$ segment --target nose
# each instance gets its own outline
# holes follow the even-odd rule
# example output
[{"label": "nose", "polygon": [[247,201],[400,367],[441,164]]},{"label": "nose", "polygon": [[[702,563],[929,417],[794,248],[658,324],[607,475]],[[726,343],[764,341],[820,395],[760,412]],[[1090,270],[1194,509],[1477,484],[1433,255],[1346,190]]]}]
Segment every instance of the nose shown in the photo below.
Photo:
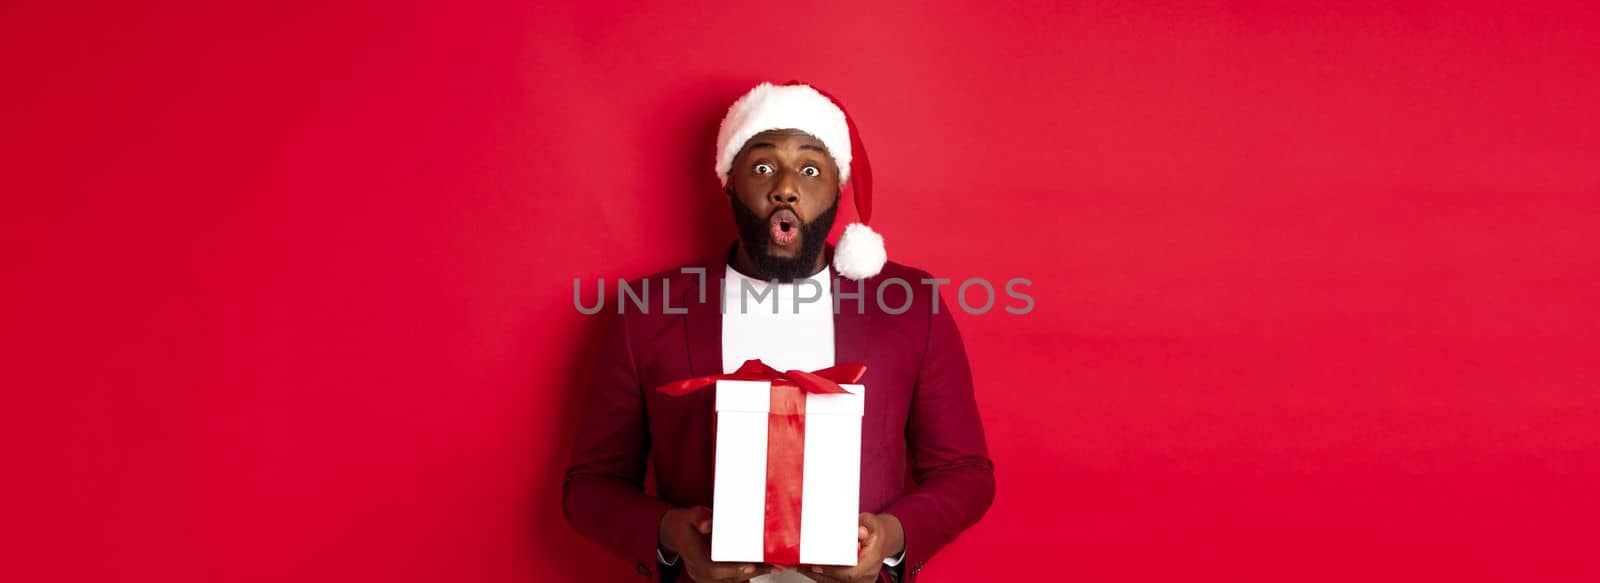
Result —
[{"label": "nose", "polygon": [[768,196],[773,204],[794,204],[798,202],[800,193],[797,173],[789,171],[780,171],[780,174]]}]

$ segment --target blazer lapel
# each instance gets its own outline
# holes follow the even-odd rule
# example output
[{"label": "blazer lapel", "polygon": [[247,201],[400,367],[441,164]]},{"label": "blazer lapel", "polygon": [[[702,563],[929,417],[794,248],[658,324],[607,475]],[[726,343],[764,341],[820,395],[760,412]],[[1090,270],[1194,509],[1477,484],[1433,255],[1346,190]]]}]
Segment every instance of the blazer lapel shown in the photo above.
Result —
[{"label": "blazer lapel", "polygon": [[722,322],[721,300],[726,272],[726,259],[714,257],[702,263],[701,267],[705,269],[704,280],[705,289],[704,301],[700,301],[699,289],[688,289],[683,298],[687,305],[686,322],[684,327],[690,358],[690,368],[694,376],[705,376],[723,373],[721,344]]},{"label": "blazer lapel", "polygon": [[[835,274],[833,278],[833,293],[838,307],[834,315],[835,364],[848,363],[869,363],[872,344],[870,337],[872,311],[861,282],[844,278]],[[837,299],[842,293],[851,296],[841,301]],[[873,371],[869,365],[867,375],[871,375]],[[858,314],[858,306],[862,313]]]}]

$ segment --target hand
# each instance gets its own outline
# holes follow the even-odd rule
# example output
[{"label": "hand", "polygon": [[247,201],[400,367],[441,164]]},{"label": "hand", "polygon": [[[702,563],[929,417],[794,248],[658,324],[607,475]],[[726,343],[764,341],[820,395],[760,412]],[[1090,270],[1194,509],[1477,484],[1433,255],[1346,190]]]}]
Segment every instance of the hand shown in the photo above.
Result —
[{"label": "hand", "polygon": [[813,566],[801,572],[813,580],[831,583],[868,583],[877,580],[885,558],[898,554],[904,549],[904,534],[902,525],[894,515],[862,513],[859,517],[858,542],[861,547],[858,557],[858,564],[852,567],[834,566]]},{"label": "hand", "polygon": [[725,563],[713,562],[709,557],[709,535],[711,531],[711,509],[701,506],[692,508],[681,508],[669,510],[662,519],[659,531],[659,540],[664,550],[678,554],[683,564],[685,573],[693,580],[702,583],[729,583],[742,582],[773,570],[768,566],[745,563]]}]

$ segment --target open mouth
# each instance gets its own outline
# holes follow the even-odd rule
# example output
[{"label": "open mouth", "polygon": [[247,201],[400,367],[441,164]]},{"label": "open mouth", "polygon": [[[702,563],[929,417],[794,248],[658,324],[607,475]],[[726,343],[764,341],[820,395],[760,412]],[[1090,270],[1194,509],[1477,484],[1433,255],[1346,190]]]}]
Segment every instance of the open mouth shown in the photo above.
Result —
[{"label": "open mouth", "polygon": [[800,234],[800,222],[797,215],[791,209],[780,209],[772,214],[769,219],[769,231],[771,241],[776,245],[787,247],[793,244]]}]

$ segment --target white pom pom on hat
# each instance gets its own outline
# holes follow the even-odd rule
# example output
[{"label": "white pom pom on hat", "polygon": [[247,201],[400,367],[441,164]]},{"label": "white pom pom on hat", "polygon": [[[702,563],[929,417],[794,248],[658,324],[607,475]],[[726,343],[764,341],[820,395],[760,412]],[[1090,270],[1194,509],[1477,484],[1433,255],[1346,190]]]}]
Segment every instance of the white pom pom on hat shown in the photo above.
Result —
[{"label": "white pom pom on hat", "polygon": [[733,104],[723,119],[718,133],[716,171],[722,184],[726,187],[733,160],[746,142],[757,134],[770,130],[791,129],[806,132],[821,141],[839,167],[841,185],[850,184],[860,222],[848,224],[835,249],[834,267],[840,274],[854,280],[870,278],[880,273],[887,259],[882,236],[867,226],[871,212],[871,168],[856,126],[839,102],[830,95],[806,84],[792,82],[781,85],[763,83],[752,89]]}]

